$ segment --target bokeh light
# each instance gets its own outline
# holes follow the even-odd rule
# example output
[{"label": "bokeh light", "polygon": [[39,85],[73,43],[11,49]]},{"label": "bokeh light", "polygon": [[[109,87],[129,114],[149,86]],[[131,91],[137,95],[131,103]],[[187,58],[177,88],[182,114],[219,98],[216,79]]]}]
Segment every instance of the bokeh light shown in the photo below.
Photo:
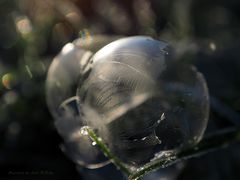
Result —
[{"label": "bokeh light", "polygon": [[2,85],[7,89],[11,89],[13,86],[15,82],[15,78],[13,74],[12,73],[8,73],[2,76]]},{"label": "bokeh light", "polygon": [[17,29],[20,33],[24,35],[28,34],[32,32],[32,26],[30,20],[25,16],[19,16],[21,17],[17,17],[16,20],[16,25]]},{"label": "bokeh light", "polygon": [[[67,57],[56,75],[59,79],[56,83],[56,90],[52,95],[53,101],[65,99],[60,93],[76,96],[76,90],[72,79],[76,79],[79,72],[79,67],[85,67],[86,72],[91,68],[85,66],[91,59],[95,52],[105,45],[122,37],[140,35],[149,35],[155,39],[165,41],[172,45],[175,50],[176,61],[180,61],[196,66],[198,70],[203,73],[207,82],[211,96],[211,113],[207,133],[217,131],[223,128],[236,127],[239,122],[240,106],[240,59],[240,0],[234,0],[151,0],[123,0],[119,1],[105,0],[0,0],[0,15],[1,19],[0,28],[0,113],[0,179],[20,179],[25,177],[9,176],[8,171],[21,170],[29,171],[46,169],[54,173],[50,176],[46,176],[46,179],[66,179],[71,175],[73,179],[118,179],[122,177],[119,171],[111,166],[96,171],[83,169],[79,166],[77,171],[74,163],[65,157],[58,146],[63,141],[56,131],[54,118],[50,114],[45,101],[45,85],[47,73],[53,58],[58,54],[60,59],[65,52]],[[225,179],[238,180],[240,176],[240,147],[237,145],[232,148],[186,162],[184,167],[178,173],[172,171],[163,177],[168,180],[187,180],[191,179],[200,180],[218,180]],[[154,179],[160,178],[161,171],[154,174]],[[68,73],[63,71],[63,67],[72,69]],[[72,148],[64,150],[78,150],[78,145]],[[162,123],[169,117],[165,112],[165,118]],[[72,60],[81,59],[80,63]],[[70,158],[80,160],[76,156]],[[69,153],[76,155],[75,151]],[[69,87],[65,88],[67,83]]]}]

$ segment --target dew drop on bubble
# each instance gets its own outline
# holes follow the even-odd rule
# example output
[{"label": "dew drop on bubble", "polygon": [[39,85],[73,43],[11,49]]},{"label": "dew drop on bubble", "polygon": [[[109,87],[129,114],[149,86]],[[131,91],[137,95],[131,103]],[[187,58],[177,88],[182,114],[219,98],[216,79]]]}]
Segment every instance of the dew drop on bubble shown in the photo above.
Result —
[{"label": "dew drop on bubble", "polygon": [[186,147],[192,146],[201,140],[207,123],[209,107],[207,86],[202,74],[197,71],[193,66],[174,60],[173,50],[166,42],[158,41],[148,37],[142,36],[122,38],[107,45],[95,53],[92,57],[92,65],[91,70],[85,80],[78,84],[77,96],[79,97],[79,110],[83,115],[82,117],[87,125],[97,130],[98,135],[107,143],[112,152],[128,165],[136,166],[140,166],[154,158],[154,154],[162,154],[170,152],[174,152]]}]

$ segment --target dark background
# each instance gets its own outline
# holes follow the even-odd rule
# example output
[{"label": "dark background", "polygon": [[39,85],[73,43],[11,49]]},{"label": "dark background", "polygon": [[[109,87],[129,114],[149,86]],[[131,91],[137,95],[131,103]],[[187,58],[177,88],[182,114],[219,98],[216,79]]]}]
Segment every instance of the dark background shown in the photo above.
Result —
[{"label": "dark background", "polygon": [[[89,171],[81,170],[80,175],[74,165],[61,151],[59,147],[62,140],[55,130],[52,118],[46,105],[45,96],[45,82],[47,70],[53,58],[61,49],[64,44],[77,38],[99,34],[128,36],[135,35],[147,35],[167,41],[175,47],[177,58],[196,65],[199,71],[204,74],[208,84],[211,98],[211,110],[207,134],[221,129],[240,125],[240,25],[240,0],[234,0],[149,0],[118,0],[114,1],[106,0],[23,0],[0,0],[0,125],[0,179],[80,179],[84,177],[90,180]],[[234,145],[229,148],[218,151],[183,163],[178,171],[174,170],[164,171],[168,178],[205,180],[240,179],[240,150],[239,145]],[[110,171],[104,170],[101,174],[108,174]],[[158,175],[149,177],[149,179],[156,179]],[[169,174],[176,174],[171,178]]]}]

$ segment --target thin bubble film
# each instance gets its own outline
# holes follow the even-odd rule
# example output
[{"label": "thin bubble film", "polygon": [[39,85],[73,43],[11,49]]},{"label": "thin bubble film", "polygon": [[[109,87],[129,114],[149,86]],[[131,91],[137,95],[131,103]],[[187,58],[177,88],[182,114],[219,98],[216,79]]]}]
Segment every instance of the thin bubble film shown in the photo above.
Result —
[{"label": "thin bubble film", "polygon": [[92,56],[93,64],[91,70],[87,78],[78,85],[79,109],[81,111],[85,124],[95,129],[98,134],[107,144],[112,152],[126,163],[136,167],[148,162],[154,158],[154,154],[161,152],[177,151],[183,148],[194,145],[201,139],[207,123],[209,107],[208,96],[208,92],[204,78],[195,68],[189,65],[173,60],[173,52],[170,46],[165,42],[142,36],[135,36],[118,40],[104,47]]}]

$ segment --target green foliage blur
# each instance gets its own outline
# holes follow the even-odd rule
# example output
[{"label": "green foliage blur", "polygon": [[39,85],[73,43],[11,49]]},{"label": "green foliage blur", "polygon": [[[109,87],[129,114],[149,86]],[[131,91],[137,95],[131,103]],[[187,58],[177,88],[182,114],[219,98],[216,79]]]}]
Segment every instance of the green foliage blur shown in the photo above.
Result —
[{"label": "green foliage blur", "polygon": [[[234,0],[129,0],[41,0],[0,0],[0,179],[94,179],[93,176],[88,176],[91,172],[81,170],[79,174],[74,165],[61,151],[59,145],[63,142],[54,127],[54,123],[46,105],[45,94],[45,81],[48,68],[52,60],[66,43],[78,38],[86,38],[97,34],[129,36],[134,35],[147,35],[167,41],[175,47],[177,58],[195,65],[204,74],[208,84],[211,97],[211,113],[207,132],[240,125],[240,39],[240,0]],[[184,163],[184,167],[173,177],[168,175],[168,179],[220,180],[225,179],[237,180],[240,176],[240,146],[236,146]],[[155,179],[150,175],[148,179]],[[121,178],[118,173],[117,177]]]}]

